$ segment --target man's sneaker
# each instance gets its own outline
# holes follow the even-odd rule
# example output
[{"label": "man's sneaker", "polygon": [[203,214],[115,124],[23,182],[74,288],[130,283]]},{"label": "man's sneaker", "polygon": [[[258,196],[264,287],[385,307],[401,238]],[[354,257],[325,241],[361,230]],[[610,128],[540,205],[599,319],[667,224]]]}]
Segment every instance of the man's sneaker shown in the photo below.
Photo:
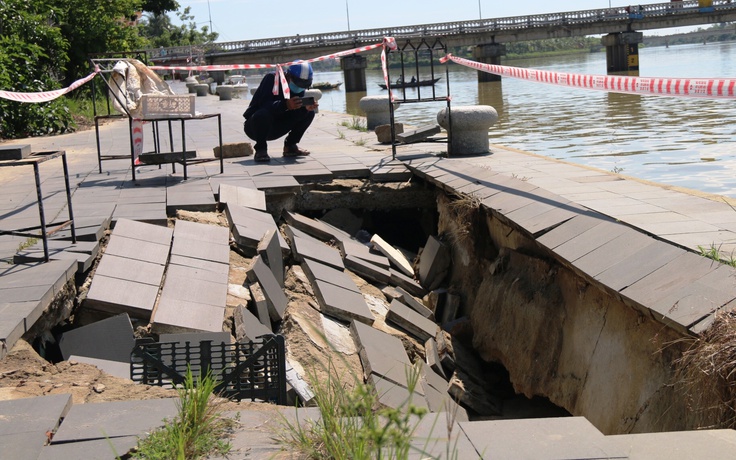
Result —
[{"label": "man's sneaker", "polygon": [[286,157],[307,156],[311,153],[308,150],[300,148],[297,144],[289,144],[291,145],[284,144],[283,156]]},{"label": "man's sneaker", "polygon": [[263,149],[265,150],[257,150],[255,153],[254,157],[254,161],[259,162],[269,162],[270,158],[267,152],[267,150]]}]

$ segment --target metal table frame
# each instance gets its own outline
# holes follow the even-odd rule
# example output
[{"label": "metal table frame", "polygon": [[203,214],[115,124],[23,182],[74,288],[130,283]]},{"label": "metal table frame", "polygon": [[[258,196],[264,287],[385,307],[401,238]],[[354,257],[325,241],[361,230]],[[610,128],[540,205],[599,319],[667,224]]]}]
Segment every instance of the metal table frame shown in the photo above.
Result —
[{"label": "metal table frame", "polygon": [[[44,255],[44,262],[49,262],[48,237],[68,226],[71,226],[72,243],[77,243],[74,221],[68,170],[65,151],[35,152],[23,159],[9,160],[0,161],[0,167],[33,166],[37,198],[37,204],[39,212],[40,221],[40,225],[13,230],[0,230],[0,236],[5,235],[21,236],[31,238],[36,238],[41,237],[43,241]],[[68,220],[59,222],[46,223],[39,169],[39,164],[60,157],[62,160],[67,200],[68,214]],[[41,229],[41,234],[28,232]],[[52,230],[48,232],[48,227],[57,227]]]}]

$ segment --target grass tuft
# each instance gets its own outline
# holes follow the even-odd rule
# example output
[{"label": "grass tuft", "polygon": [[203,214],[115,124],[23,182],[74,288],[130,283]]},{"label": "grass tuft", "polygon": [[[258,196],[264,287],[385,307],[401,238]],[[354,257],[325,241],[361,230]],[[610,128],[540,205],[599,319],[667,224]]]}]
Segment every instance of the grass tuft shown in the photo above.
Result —
[{"label": "grass tuft", "polygon": [[713,244],[711,244],[710,247],[706,248],[702,246],[698,246],[698,251],[699,249],[701,255],[717,262],[723,263],[731,266],[736,268],[736,259],[732,253],[729,257],[724,257],[721,253],[721,244],[717,247]]},{"label": "grass tuft", "polygon": [[367,132],[368,130],[367,125],[367,121],[365,121],[360,117],[353,116],[351,121],[341,121],[340,125],[350,129],[356,130],[362,132]]},{"label": "grass tuft", "polygon": [[728,312],[716,315],[714,323],[698,337],[693,339],[680,358],[675,363],[677,383],[681,386],[690,406],[696,415],[696,421],[700,428],[721,428],[736,429],[736,314]]},{"label": "grass tuft", "polygon": [[230,451],[231,445],[227,437],[232,431],[236,421],[222,416],[219,410],[220,403],[213,401],[213,393],[217,383],[211,374],[194,377],[188,368],[183,387],[178,389],[179,400],[177,404],[178,413],[175,418],[143,439],[139,440],[137,448],[132,457],[156,460],[165,460],[172,459],[183,460],[203,458],[213,455],[224,456]]}]

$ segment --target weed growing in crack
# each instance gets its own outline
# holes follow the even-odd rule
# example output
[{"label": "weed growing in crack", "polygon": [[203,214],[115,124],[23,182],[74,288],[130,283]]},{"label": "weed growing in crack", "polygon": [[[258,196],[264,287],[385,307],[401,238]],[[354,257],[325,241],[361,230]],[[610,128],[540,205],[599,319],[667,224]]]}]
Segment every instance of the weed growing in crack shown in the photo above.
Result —
[{"label": "weed growing in crack", "polygon": [[237,421],[223,416],[219,410],[219,403],[212,400],[217,382],[211,374],[194,377],[188,368],[183,387],[178,389],[179,401],[177,402],[178,412],[176,417],[139,442],[132,458],[159,459],[189,459],[202,458],[214,455],[225,457],[232,447],[227,438]]},{"label": "weed growing in crack", "polygon": [[340,123],[340,125],[348,128],[362,132],[368,132],[367,123],[363,119],[359,117],[353,116],[351,121],[344,121]]},{"label": "weed growing in crack", "polygon": [[721,245],[716,247],[715,244],[711,244],[710,247],[706,248],[702,246],[698,246],[698,251],[699,249],[701,255],[717,262],[723,263],[731,266],[736,268],[736,259],[733,254],[727,258],[722,256],[720,251]]}]

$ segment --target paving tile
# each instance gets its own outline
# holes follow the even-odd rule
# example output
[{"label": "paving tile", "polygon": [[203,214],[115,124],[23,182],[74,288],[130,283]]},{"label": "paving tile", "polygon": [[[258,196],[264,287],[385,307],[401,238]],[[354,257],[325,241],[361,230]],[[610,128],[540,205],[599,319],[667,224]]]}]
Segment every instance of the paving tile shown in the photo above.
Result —
[{"label": "paving tile", "polygon": [[345,289],[356,292],[360,292],[354,281],[343,271],[320,263],[310,259],[305,259],[301,265],[311,282],[318,280],[324,281]]},{"label": "paving tile", "polygon": [[178,237],[175,235],[171,250],[171,254],[191,258],[207,260],[225,264],[229,264],[230,250],[228,244],[215,243],[193,239]]},{"label": "paving tile", "polygon": [[217,281],[210,281],[197,276],[195,272],[178,269],[167,273],[161,293],[161,299],[185,300],[190,302],[204,304],[222,308],[225,308],[227,300],[227,279],[221,279]]},{"label": "paving tile", "polygon": [[388,269],[377,266],[358,257],[352,255],[348,255],[343,260],[344,264],[346,268],[362,277],[379,283],[386,284],[390,282],[390,273]]},{"label": "paving tile", "polygon": [[177,412],[176,404],[179,399],[172,398],[168,399],[151,399],[143,401],[116,401],[112,402],[79,404],[72,406],[52,441],[52,445],[87,440],[91,440],[132,436],[141,436],[153,429],[163,425],[163,420],[173,418]]},{"label": "paving tile", "polygon": [[389,269],[389,273],[390,277],[389,281],[391,285],[401,287],[411,294],[418,297],[423,298],[427,293],[427,291],[413,279],[393,269]]},{"label": "paving tile", "polygon": [[[166,203],[146,204],[136,204],[118,203],[115,207],[112,219],[114,227],[119,219],[130,219],[154,225],[162,226],[166,225],[168,217]],[[74,210],[76,211],[76,206]]]},{"label": "paving tile", "polygon": [[162,265],[165,265],[168,259],[170,250],[170,243],[166,245],[133,239],[114,234],[111,236],[105,251],[105,255],[109,254]]},{"label": "paving tile", "polygon": [[267,300],[269,315],[272,321],[277,322],[283,319],[285,310],[287,305],[287,299],[282,289],[270,269],[260,257],[257,256],[253,258],[251,266],[248,273],[248,278],[251,282],[258,281],[263,290],[263,293]]},{"label": "paving tile", "polygon": [[360,355],[366,377],[373,373],[406,387],[408,386],[407,373],[411,368],[412,364],[402,342],[399,338],[358,321],[352,321],[350,326],[352,336]]},{"label": "paving tile", "polygon": [[565,243],[601,223],[605,221],[611,222],[612,220],[604,216],[588,212],[572,218],[566,221],[557,227],[549,231],[537,238],[538,242],[549,249],[553,249],[560,245]]},{"label": "paving tile", "polygon": [[36,301],[28,301],[30,302],[0,303],[0,360],[4,358],[7,353],[15,344],[35,323],[44,311],[46,304]]},{"label": "paving tile", "polygon": [[301,184],[290,175],[288,176],[273,176],[269,177],[259,176],[255,176],[252,178],[256,188],[265,192],[266,193],[283,193],[298,192],[301,188]]},{"label": "paving tile", "polygon": [[415,425],[411,442],[413,447],[429,458],[444,458],[471,459],[486,458],[477,451],[458,424],[461,420],[452,413],[444,412],[428,413]]},{"label": "paving tile", "polygon": [[[227,279],[229,271],[229,264],[225,264],[218,262],[200,259],[195,259],[177,255],[171,255],[168,266],[170,270],[173,265],[181,265],[193,269],[211,272],[221,279]],[[208,275],[201,275],[207,278]]]},{"label": "paving tile", "polygon": [[450,248],[434,236],[430,235],[425,245],[420,257],[419,262],[418,272],[420,283],[424,288],[431,291],[437,288],[447,275],[451,262]]},{"label": "paving tile", "polygon": [[633,255],[653,243],[654,239],[650,236],[632,229],[626,229],[621,235],[611,240],[575,261],[574,266],[582,272],[594,277],[617,264],[628,257]]},{"label": "paving tile", "polygon": [[422,302],[418,300],[404,289],[400,287],[394,287],[399,295],[398,299],[403,303],[427,319],[434,320],[434,313],[426,306]]},{"label": "paving tile", "polygon": [[374,234],[371,238],[371,243],[374,248],[384,254],[391,262],[394,266],[406,275],[410,276],[414,276],[414,271],[410,261],[399,251],[377,234]]},{"label": "paving tile", "polygon": [[573,262],[591,252],[599,248],[605,244],[621,235],[629,229],[626,226],[618,223],[604,221],[579,235],[556,247],[553,251],[557,256],[569,262]]},{"label": "paving tile", "polygon": [[149,319],[154,307],[160,286],[145,284],[98,275],[95,275],[83,304],[87,308],[118,314],[127,313],[134,318]]},{"label": "paving tile", "polygon": [[315,260],[337,269],[344,269],[344,264],[341,256],[338,250],[323,243],[303,238],[293,238],[292,247],[295,259],[299,262],[303,261],[305,258]]},{"label": "paving tile", "polygon": [[348,322],[354,319],[368,324],[372,324],[374,320],[373,316],[361,293],[345,289],[323,281],[316,280],[312,287],[314,288],[322,313],[344,321]]},{"label": "paving tile", "polygon": [[310,218],[298,213],[284,211],[283,214],[284,219],[290,226],[300,230],[318,239],[326,242],[329,241],[337,236],[334,228],[319,220]]},{"label": "paving tile", "polygon": [[438,327],[434,321],[428,319],[395,298],[390,304],[388,313],[386,317],[386,320],[396,325],[421,341],[424,342],[430,338],[435,337]]},{"label": "paving tile", "polygon": [[220,203],[227,203],[259,210],[266,211],[266,196],[263,191],[248,187],[243,187],[225,183],[220,183],[219,188],[218,195]]},{"label": "paving tile", "polygon": [[161,297],[151,321],[153,331],[159,333],[178,333],[195,331],[214,332],[221,332],[225,315],[225,308],[211,305],[166,297]]},{"label": "paving tile", "polygon": [[127,362],[105,360],[103,359],[92,358],[85,356],[70,355],[67,359],[67,361],[93,365],[107,374],[113,376],[125,379],[130,379],[130,357]]},{"label": "paving tile", "polygon": [[684,253],[627,287],[620,291],[623,295],[637,303],[648,308],[672,295],[682,286],[693,283],[718,267],[718,263],[696,254],[685,252]]},{"label": "paving tile", "polygon": [[426,400],[423,395],[416,393],[412,393],[405,387],[375,374],[371,374],[367,380],[375,389],[379,403],[385,406],[405,412],[409,412],[409,405],[423,409],[428,410]]},{"label": "paving tile", "polygon": [[[583,417],[554,418],[461,422],[460,426],[477,451],[483,453],[483,458],[506,459],[532,458],[541,460],[550,459],[580,459],[627,458],[627,453],[610,441]],[[528,434],[534,432],[534,437]],[[518,442],[521,438],[525,442]]]},{"label": "paving tile", "polygon": [[168,216],[175,216],[177,210],[183,210],[199,212],[214,212],[218,207],[211,190],[201,191],[186,191],[169,188],[167,192],[166,212]]},{"label": "paving tile", "polygon": [[163,226],[155,225],[128,219],[118,219],[115,224],[113,235],[122,236],[129,238],[169,246],[171,242],[173,234],[173,229]]},{"label": "paving tile", "polygon": [[227,228],[217,225],[213,225],[202,223],[192,222],[184,220],[177,220],[174,229],[174,239],[179,238],[194,240],[206,243],[229,246],[229,232]]},{"label": "paving tile", "polygon": [[254,316],[245,306],[241,305],[236,308],[234,314],[234,327],[236,335],[236,339],[241,342],[254,341],[259,337],[265,335],[272,334],[271,329],[262,324],[258,317]]},{"label": "paving tile", "polygon": [[125,314],[121,314],[64,332],[59,340],[59,346],[64,359],[68,360],[71,355],[84,356],[92,358],[129,363],[131,351],[136,343],[133,328],[129,316]]},{"label": "paving tile", "polygon": [[[226,270],[221,270],[215,271],[206,269],[183,263],[172,264],[170,263],[167,270],[167,277],[172,276],[178,278],[188,278],[211,283],[221,284],[227,282],[227,270],[229,270],[229,265],[225,264],[218,264],[225,267]],[[195,259],[183,259],[186,260],[197,260]]]},{"label": "paving tile", "polygon": [[37,460],[70,460],[89,459],[102,460],[107,459],[112,460],[116,460],[122,457],[137,446],[138,436],[126,436],[116,438],[67,443],[44,446],[39,455]]},{"label": "paving tile", "polygon": [[2,446],[1,458],[8,459],[37,459],[48,439],[47,433],[55,430],[61,419],[65,417],[72,405],[71,395],[67,394],[53,395],[4,401],[0,401],[0,442]]},{"label": "paving tile", "polygon": [[[110,227],[111,219],[111,215],[106,217],[101,216],[83,217],[77,217],[75,208],[75,219],[74,223],[75,229],[75,235],[78,241],[99,241],[104,237],[105,233]],[[50,237],[54,240],[72,240],[71,229],[62,229]]]},{"label": "paving tile", "polygon": [[248,283],[248,288],[251,294],[251,296],[255,305],[255,315],[263,325],[267,327],[269,330],[273,331],[269,310],[268,302],[261,286],[258,282]]},{"label": "paving tile", "polygon": [[618,435],[606,436],[607,440],[621,451],[628,453],[628,458],[635,459],[662,460],[706,458],[711,459],[724,459],[732,457],[736,443],[736,431],[729,429],[703,430]]},{"label": "paving tile", "polygon": [[165,265],[122,257],[106,253],[100,260],[95,271],[95,276],[104,276],[131,281],[138,283],[149,284],[155,286],[160,286],[164,275]]},{"label": "paving tile", "polygon": [[261,259],[262,259],[271,270],[280,287],[284,288],[284,276],[285,278],[283,255],[279,244],[278,231],[273,229],[267,231],[259,243],[256,250]]},{"label": "paving tile", "polygon": [[185,346],[187,342],[191,344],[199,344],[203,341],[209,341],[214,344],[231,343],[231,336],[229,332],[219,331],[221,332],[200,332],[178,333],[168,333],[160,334],[159,339],[159,343],[178,343],[183,346]]},{"label": "paving tile", "polygon": [[619,291],[631,285],[680,256],[685,254],[685,250],[679,248],[658,240],[654,240],[651,244],[630,255],[614,265],[595,276],[597,280],[615,291]]}]

